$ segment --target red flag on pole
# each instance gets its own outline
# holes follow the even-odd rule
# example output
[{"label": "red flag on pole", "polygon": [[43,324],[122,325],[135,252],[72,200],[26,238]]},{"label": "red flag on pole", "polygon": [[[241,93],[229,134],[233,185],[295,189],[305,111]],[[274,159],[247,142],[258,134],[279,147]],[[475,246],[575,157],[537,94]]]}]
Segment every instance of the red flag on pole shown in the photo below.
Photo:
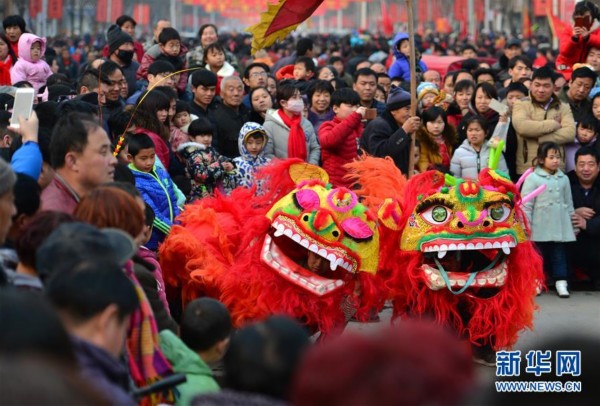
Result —
[{"label": "red flag on pole", "polygon": [[257,24],[248,28],[247,31],[253,33],[252,49],[252,53],[269,46],[279,39],[283,39],[300,24],[312,15],[319,6],[324,0],[280,0],[276,5],[270,4],[267,11],[261,14],[261,21]]}]

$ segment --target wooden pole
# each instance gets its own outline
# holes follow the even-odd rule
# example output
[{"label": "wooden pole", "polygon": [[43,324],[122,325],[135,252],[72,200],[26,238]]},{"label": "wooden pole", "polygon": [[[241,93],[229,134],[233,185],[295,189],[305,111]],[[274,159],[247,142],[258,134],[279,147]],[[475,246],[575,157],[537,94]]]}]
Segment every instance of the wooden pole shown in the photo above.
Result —
[{"label": "wooden pole", "polygon": [[[416,115],[417,105],[417,99],[416,90],[417,86],[416,81],[416,58],[414,34],[414,8],[412,0],[406,0],[408,15],[408,29],[410,48],[410,82],[411,104],[410,112],[411,117]],[[409,180],[413,176],[415,164],[415,156],[414,152],[415,148],[415,134],[414,132],[410,134],[411,140],[411,145],[409,155],[409,170],[406,175]]]}]

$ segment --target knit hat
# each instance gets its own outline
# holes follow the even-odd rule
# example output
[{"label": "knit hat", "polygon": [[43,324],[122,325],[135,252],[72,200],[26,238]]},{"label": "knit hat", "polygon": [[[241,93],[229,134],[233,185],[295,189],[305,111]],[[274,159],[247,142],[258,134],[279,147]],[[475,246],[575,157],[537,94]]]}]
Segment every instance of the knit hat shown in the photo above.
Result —
[{"label": "knit hat", "polygon": [[418,103],[419,102],[420,103],[425,95],[431,93],[438,97],[439,93],[439,90],[436,85],[430,82],[421,82],[417,88]]},{"label": "knit hat", "polygon": [[109,49],[109,55],[112,55],[121,45],[129,42],[133,44],[133,40],[131,36],[125,32],[121,30],[121,28],[114,24],[109,27],[107,34],[107,38]]},{"label": "knit hat", "polygon": [[388,111],[392,111],[397,110],[410,105],[411,103],[411,94],[398,87],[393,86],[390,91],[388,96],[386,105]]}]

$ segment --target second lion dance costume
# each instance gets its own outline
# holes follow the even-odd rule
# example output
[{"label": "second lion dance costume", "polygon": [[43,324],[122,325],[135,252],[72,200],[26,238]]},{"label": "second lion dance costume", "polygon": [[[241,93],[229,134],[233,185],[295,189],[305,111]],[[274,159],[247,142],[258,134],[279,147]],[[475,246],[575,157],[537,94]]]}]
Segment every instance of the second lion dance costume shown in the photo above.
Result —
[{"label": "second lion dance costume", "polygon": [[[496,350],[513,347],[520,331],[532,327],[536,290],[544,279],[541,258],[527,237],[526,217],[522,209],[523,202],[517,186],[505,175],[492,169],[484,169],[477,179],[460,179],[435,171],[429,171],[415,176],[405,183],[397,181],[402,175],[390,161],[368,158],[364,161],[349,164],[361,189],[357,192],[366,196],[368,202],[380,208],[387,231],[382,231],[380,267],[390,289],[389,295],[394,301],[394,317],[428,318],[452,328],[473,344],[475,350],[480,347]],[[397,186],[381,188],[381,184]]]}]

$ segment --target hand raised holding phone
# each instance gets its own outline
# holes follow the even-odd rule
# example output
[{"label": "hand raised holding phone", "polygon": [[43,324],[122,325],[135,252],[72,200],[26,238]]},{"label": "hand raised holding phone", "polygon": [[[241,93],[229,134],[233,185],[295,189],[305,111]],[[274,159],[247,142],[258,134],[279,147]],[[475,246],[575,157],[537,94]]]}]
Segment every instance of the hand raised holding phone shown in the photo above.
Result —
[{"label": "hand raised holding phone", "polygon": [[22,116],[18,116],[18,122],[19,126],[15,127],[11,124],[8,129],[22,136],[22,143],[24,144],[29,141],[33,142],[38,143],[39,120],[35,111],[32,111],[28,119]]},{"label": "hand raised holding phone", "polygon": [[26,119],[28,119],[32,113],[35,94],[35,90],[32,88],[20,88],[16,90],[15,98],[13,104],[12,115],[10,121],[10,126],[13,128],[19,128],[20,124],[19,119],[20,116]]}]

